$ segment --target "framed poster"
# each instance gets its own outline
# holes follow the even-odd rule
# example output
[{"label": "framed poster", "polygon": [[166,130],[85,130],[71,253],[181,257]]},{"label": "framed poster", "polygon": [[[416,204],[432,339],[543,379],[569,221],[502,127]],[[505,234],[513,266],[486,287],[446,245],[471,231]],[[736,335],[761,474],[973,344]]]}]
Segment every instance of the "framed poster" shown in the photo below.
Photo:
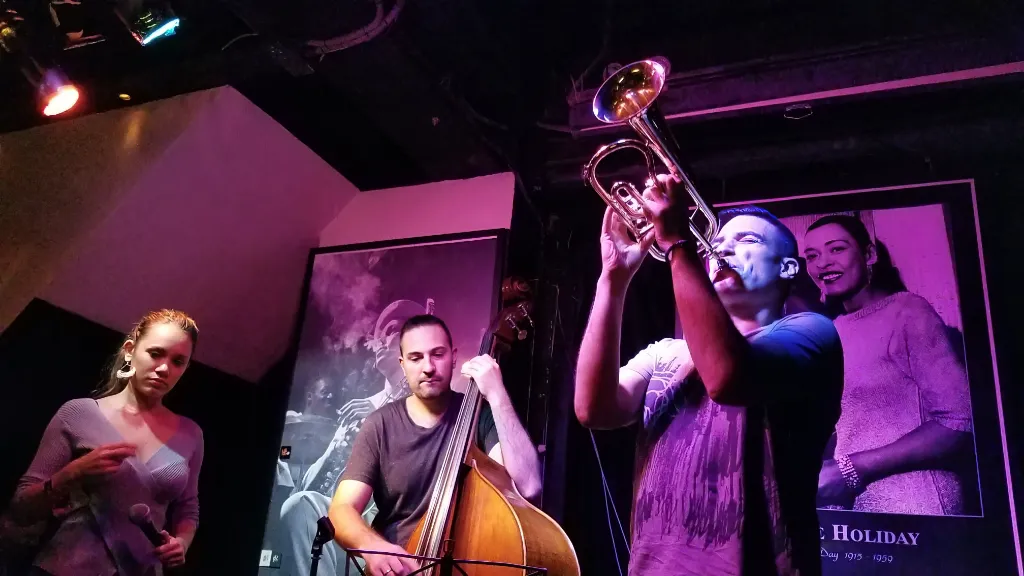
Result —
[{"label": "framed poster", "polygon": [[[294,366],[273,495],[267,519],[259,572],[279,576],[306,576],[310,569],[310,553],[317,519],[327,514],[328,506],[346,464],[353,440],[366,416],[384,404],[405,398],[410,392],[399,363],[399,331],[407,318],[427,312],[441,317],[451,329],[457,364],[476,355],[493,315],[497,311],[505,241],[505,231],[481,232],[314,250],[310,256]],[[326,544],[319,566],[319,574],[344,574],[345,554],[334,543]],[[451,386],[463,392],[468,381],[456,369]],[[370,523],[377,510],[372,500],[363,517]]]},{"label": "framed poster", "polygon": [[[770,210],[796,235],[803,269],[786,306],[786,314],[811,310],[832,317],[842,340],[845,370],[842,414],[825,454],[819,482],[818,504],[823,571],[827,576],[857,574],[1022,574],[1001,397],[973,182],[958,181],[744,202]],[[859,468],[861,488],[849,489],[836,459],[845,464],[846,457]]]}]

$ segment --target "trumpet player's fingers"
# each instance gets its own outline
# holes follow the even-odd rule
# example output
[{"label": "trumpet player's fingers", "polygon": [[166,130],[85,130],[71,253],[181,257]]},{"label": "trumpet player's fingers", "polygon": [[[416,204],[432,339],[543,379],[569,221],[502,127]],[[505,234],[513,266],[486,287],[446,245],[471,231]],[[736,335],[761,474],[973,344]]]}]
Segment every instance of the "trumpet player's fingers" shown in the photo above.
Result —
[{"label": "trumpet player's fingers", "polygon": [[665,187],[671,187],[672,185],[680,183],[681,179],[676,176],[672,174],[658,174],[657,179],[658,183]]},{"label": "trumpet player's fingers", "polygon": [[645,204],[652,202],[664,202],[667,198],[665,187],[660,181],[647,180],[648,185],[641,194]]},{"label": "trumpet player's fingers", "polygon": [[657,210],[660,214],[660,209],[665,203],[666,197],[656,186],[645,188],[641,196],[643,200],[641,207],[645,217],[649,221],[653,221],[654,217],[654,211]]},{"label": "trumpet player's fingers", "polygon": [[613,220],[616,215],[610,206],[608,206],[605,211],[602,223],[602,231],[608,233],[612,228]]},{"label": "trumpet player's fingers", "polygon": [[611,236],[621,236],[626,234],[628,229],[625,221],[610,206],[606,209],[602,225],[602,232],[610,235]]},{"label": "trumpet player's fingers", "polygon": [[642,253],[646,253],[651,247],[654,243],[656,239],[654,229],[652,228],[647,231],[639,241],[640,247]]},{"label": "trumpet player's fingers", "polygon": [[645,203],[656,200],[660,197],[661,193],[656,185],[645,188],[641,195]]},{"label": "trumpet player's fingers", "polygon": [[667,197],[673,194],[675,190],[675,185],[681,182],[681,180],[672,174],[658,174],[654,183],[647,181],[652,184],[651,189],[658,195]]}]

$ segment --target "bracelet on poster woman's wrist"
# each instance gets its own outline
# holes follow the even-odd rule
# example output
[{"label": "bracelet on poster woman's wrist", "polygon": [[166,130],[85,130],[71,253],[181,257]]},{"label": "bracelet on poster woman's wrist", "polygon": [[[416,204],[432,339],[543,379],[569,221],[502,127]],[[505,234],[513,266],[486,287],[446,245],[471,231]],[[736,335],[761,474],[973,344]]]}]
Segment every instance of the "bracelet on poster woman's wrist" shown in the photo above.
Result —
[{"label": "bracelet on poster woman's wrist", "polygon": [[862,480],[848,455],[836,455],[835,461],[839,470],[842,475],[847,486],[852,490],[859,493],[863,486]]}]

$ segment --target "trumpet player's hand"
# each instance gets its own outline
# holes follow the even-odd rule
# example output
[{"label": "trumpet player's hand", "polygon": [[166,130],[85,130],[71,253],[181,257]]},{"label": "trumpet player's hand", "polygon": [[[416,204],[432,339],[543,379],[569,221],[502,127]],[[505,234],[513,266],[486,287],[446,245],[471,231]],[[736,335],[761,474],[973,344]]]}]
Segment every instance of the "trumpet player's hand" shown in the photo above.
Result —
[{"label": "trumpet player's hand", "polygon": [[642,196],[644,200],[644,212],[653,225],[655,240],[661,249],[666,250],[674,243],[684,238],[689,232],[687,223],[689,217],[687,210],[686,203],[679,201],[678,186],[682,181],[673,176],[665,174],[658,174],[655,182],[648,182],[649,186],[644,190]]},{"label": "trumpet player's hand", "polygon": [[620,286],[625,286],[639,268],[648,252],[654,240],[654,231],[650,231],[638,242],[632,238],[628,227],[618,214],[609,207],[605,211],[600,239],[603,269],[603,275],[609,280]]}]

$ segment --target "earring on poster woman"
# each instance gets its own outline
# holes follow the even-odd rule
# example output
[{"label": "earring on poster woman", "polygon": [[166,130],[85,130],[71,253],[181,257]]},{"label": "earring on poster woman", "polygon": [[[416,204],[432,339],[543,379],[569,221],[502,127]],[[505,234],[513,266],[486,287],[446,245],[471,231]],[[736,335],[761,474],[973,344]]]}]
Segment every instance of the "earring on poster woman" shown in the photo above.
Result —
[{"label": "earring on poster woman", "polygon": [[135,374],[135,368],[131,365],[130,361],[130,357],[126,357],[124,366],[116,373],[117,377],[124,379],[129,378]]},{"label": "earring on poster woman", "polygon": [[875,265],[868,265],[867,268],[867,286],[871,286],[873,278],[873,266]]}]

